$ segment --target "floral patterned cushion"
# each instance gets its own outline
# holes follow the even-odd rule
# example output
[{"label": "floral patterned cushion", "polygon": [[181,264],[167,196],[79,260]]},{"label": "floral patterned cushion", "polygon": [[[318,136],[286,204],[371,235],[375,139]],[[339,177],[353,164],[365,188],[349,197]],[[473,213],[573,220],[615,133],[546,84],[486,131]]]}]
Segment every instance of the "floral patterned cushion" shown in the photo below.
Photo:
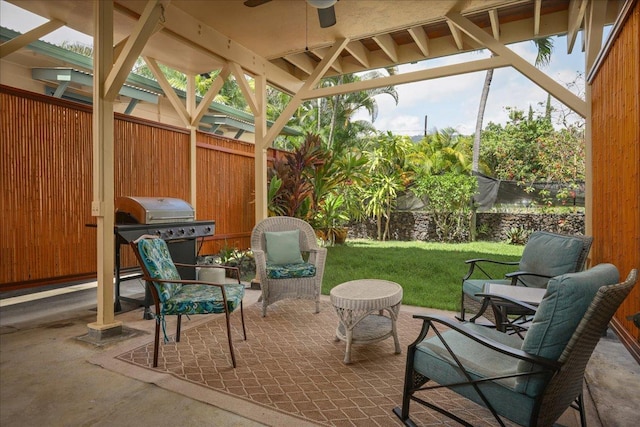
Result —
[{"label": "floral patterned cushion", "polygon": [[[138,249],[145,267],[152,278],[170,280],[174,279],[181,280],[180,276],[173,262],[166,243],[163,239],[148,239],[141,239],[138,243]],[[169,299],[182,288],[182,284],[178,283],[165,283],[153,282],[154,285],[158,291],[159,297],[162,303]]]},{"label": "floral patterned cushion", "polygon": [[[188,315],[195,314],[220,313],[225,312],[221,288],[209,285],[183,285],[181,289],[173,295],[170,299],[166,300],[162,306],[162,315],[171,315],[184,314]],[[244,294],[244,285],[240,284],[229,284],[224,286],[227,299],[228,312],[232,312],[241,304]]]},{"label": "floral patterned cushion", "polygon": [[306,263],[285,264],[281,265],[268,263],[266,268],[267,272],[267,276],[271,279],[280,279],[299,278],[314,277],[316,274],[316,266],[310,263]]}]

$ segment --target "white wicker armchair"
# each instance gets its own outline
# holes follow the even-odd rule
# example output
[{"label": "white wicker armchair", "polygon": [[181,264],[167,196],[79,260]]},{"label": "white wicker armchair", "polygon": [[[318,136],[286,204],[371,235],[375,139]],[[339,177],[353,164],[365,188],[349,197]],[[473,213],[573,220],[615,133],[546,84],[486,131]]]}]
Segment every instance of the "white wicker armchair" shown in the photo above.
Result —
[{"label": "white wicker armchair", "polygon": [[[319,247],[314,230],[307,222],[293,217],[278,216],[267,218],[259,222],[253,229],[251,239],[251,248],[255,256],[257,276],[260,282],[262,297],[263,317],[266,316],[267,307],[280,300],[289,298],[298,299],[309,299],[315,301],[315,313],[319,312],[320,295],[326,257],[326,249]],[[279,265],[267,262],[269,258],[266,233],[276,233],[299,230],[299,249],[304,258],[302,263]],[[304,277],[296,277],[300,275]]]}]

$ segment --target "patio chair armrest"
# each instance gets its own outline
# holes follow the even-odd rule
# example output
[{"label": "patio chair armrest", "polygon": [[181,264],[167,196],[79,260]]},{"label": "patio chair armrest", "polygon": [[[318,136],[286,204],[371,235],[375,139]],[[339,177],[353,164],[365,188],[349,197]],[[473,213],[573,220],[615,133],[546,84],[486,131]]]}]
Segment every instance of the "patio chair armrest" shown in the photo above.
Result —
[{"label": "patio chair armrest", "polygon": [[[476,342],[497,352],[525,361],[554,370],[559,370],[562,364],[558,361],[531,354],[516,348],[510,347],[501,343],[494,341],[475,332],[465,327],[462,323],[444,316],[434,315],[414,315],[413,318],[423,319],[423,326],[420,335],[421,339],[415,341],[410,347],[415,346],[424,339],[430,327],[435,328],[435,323],[441,324],[447,328],[456,331],[466,337]],[[438,332],[438,336],[443,340],[442,335]]]},{"label": "patio chair armrest", "polygon": [[466,264],[469,264],[469,268],[466,274],[462,280],[464,281],[470,278],[474,272],[476,267],[489,279],[494,279],[482,268],[481,264],[484,263],[503,265],[518,265],[519,262],[515,261],[503,261],[495,260],[480,258],[470,259],[465,261]]},{"label": "patio chair armrest", "polygon": [[309,256],[309,262],[317,266],[320,265],[324,265],[326,258],[327,249],[322,247],[315,248],[308,248]]},{"label": "patio chair armrest", "polygon": [[178,283],[186,285],[196,284],[200,284],[213,286],[217,287],[224,288],[225,285],[216,283],[198,280],[184,279],[157,279],[146,277],[143,278],[147,281],[159,283]]},{"label": "patio chair armrest", "polygon": [[[511,285],[515,285],[517,284],[519,279],[523,276],[537,277],[546,278],[552,278],[552,276],[524,271],[515,271],[517,272],[512,272],[505,274],[505,278],[511,279]],[[520,281],[523,286],[527,286],[521,279]]]}]

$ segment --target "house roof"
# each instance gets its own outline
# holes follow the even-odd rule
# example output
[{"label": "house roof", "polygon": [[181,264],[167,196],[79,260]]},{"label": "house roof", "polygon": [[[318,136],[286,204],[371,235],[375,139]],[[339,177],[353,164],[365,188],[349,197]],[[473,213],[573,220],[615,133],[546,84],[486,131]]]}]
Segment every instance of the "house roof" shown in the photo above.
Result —
[{"label": "house roof", "polygon": [[[18,53],[11,59],[33,69],[30,76],[35,80],[46,82],[45,92],[57,97],[63,97],[86,103],[92,103],[91,90],[93,83],[93,62],[92,58],[47,42],[37,40],[30,43],[26,48],[31,54]],[[129,114],[138,101],[142,101],[157,104],[159,96],[164,95],[164,91],[156,81],[134,73],[129,73],[126,81],[118,93],[132,99],[126,113]],[[253,115],[244,111],[216,102],[211,102],[209,109],[212,114],[216,114],[218,126],[222,124],[242,132],[255,132]],[[5,42],[18,37],[22,33],[0,26],[0,41]],[[302,133],[289,127],[283,127],[281,134],[298,136]],[[185,91],[173,88],[179,98],[186,99]],[[209,118],[203,118],[202,123],[208,125],[213,124]],[[201,101],[203,97],[197,96],[197,102]],[[268,120],[269,126],[274,122]],[[67,89],[74,89],[68,93]]]}]

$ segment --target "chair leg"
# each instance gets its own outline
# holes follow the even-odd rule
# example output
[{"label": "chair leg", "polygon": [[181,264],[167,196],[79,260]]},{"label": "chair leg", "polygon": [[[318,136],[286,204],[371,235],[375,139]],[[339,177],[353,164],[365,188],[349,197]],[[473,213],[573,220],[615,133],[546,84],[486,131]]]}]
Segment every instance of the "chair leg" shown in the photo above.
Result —
[{"label": "chair leg", "polygon": [[576,399],[576,404],[578,407],[580,418],[581,427],[587,427],[584,405],[584,403],[583,394],[581,393]]},{"label": "chair leg", "polygon": [[266,317],[267,311],[267,300],[265,299],[263,299],[262,304],[262,317]]},{"label": "chair leg", "polygon": [[176,338],[176,342],[180,342],[181,326],[181,315],[177,315],[177,325]]},{"label": "chair leg", "polygon": [[461,292],[461,303],[460,316],[456,318],[461,321],[465,321],[465,317],[464,298],[464,292]]},{"label": "chair leg", "polygon": [[243,333],[244,338],[245,342],[247,338],[246,336],[246,332],[244,320],[243,307],[243,303],[241,300],[240,306],[241,318]]},{"label": "chair leg", "polygon": [[315,312],[316,314],[319,313],[320,309],[320,304],[319,299],[320,298],[316,299],[315,304]]},{"label": "chair leg", "polygon": [[156,318],[155,325],[155,333],[154,346],[153,367],[157,367],[158,365],[159,340],[160,326],[160,322]]},{"label": "chair leg", "polygon": [[233,367],[235,368],[236,366],[236,361],[233,348],[231,333],[230,323],[229,312],[227,308],[225,306],[225,311],[226,323],[228,340],[229,346],[232,362]]}]

